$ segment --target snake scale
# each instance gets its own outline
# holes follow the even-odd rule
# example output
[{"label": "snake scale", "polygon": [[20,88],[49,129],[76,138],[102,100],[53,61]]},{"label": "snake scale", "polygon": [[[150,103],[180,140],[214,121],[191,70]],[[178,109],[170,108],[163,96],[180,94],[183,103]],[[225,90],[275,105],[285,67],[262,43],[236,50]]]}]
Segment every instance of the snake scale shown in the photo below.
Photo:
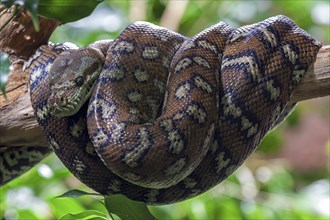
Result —
[{"label": "snake scale", "polygon": [[30,74],[30,88],[32,105],[38,121],[55,153],[69,170],[81,181],[94,190],[104,195],[121,193],[132,199],[152,204],[167,204],[190,198],[205,192],[225,179],[239,167],[256,148],[265,135],[285,118],[296,104],[288,104],[289,99],[309,65],[314,61],[321,44],[301,29],[289,18],[279,15],[254,24],[235,29],[223,22],[214,25],[190,38],[146,22],[136,22],[130,25],[113,41],[100,41],[83,48],[79,48],[72,44],[52,44],[41,46],[26,64],[26,69]]}]

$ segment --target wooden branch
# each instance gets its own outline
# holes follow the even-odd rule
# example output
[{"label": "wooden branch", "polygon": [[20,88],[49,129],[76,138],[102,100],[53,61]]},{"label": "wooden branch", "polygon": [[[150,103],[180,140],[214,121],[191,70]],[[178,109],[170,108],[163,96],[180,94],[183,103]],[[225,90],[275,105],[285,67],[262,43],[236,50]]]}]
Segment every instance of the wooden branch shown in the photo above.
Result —
[{"label": "wooden branch", "polygon": [[330,45],[326,45],[328,46],[323,46],[319,51],[315,63],[310,66],[306,72],[304,77],[296,89],[290,101],[291,102],[297,102],[314,98],[327,96],[330,95]]},{"label": "wooden branch", "polygon": [[[28,92],[24,92],[9,104],[0,107],[0,147],[33,146],[49,146],[34,116],[33,110],[30,101],[30,97]],[[17,88],[17,92],[23,90],[22,86]]]},{"label": "wooden branch", "polygon": [[[22,70],[23,64],[35,51],[40,46],[47,43],[51,34],[60,23],[57,21],[39,17],[40,28],[39,32],[35,32],[30,15],[19,8],[19,13],[15,14],[14,8],[6,9],[0,3],[0,27],[3,28],[0,32],[0,51],[8,54],[12,65],[12,69],[8,76],[8,81],[6,85],[6,97],[0,93],[0,148],[4,147],[25,146],[48,146],[40,128],[35,119],[30,101],[27,84],[28,84],[28,77]],[[5,27],[2,26],[7,23]]]},{"label": "wooden branch", "polygon": [[[28,14],[24,12],[15,17],[4,30],[0,32],[0,50],[9,53],[13,69],[10,73],[6,89],[6,94],[7,98],[2,94],[0,94],[0,148],[5,147],[30,146],[48,146],[40,128],[35,119],[31,105],[27,86],[28,82],[28,78],[22,70],[23,61],[27,59],[40,45],[46,43],[54,29],[59,25],[59,22],[47,19],[40,18],[40,32],[35,32]],[[330,45],[321,48],[319,52],[315,63],[311,65],[302,81],[293,95],[291,102],[296,102],[313,98],[330,95]],[[0,24],[3,24],[12,15],[13,11],[7,10],[5,13],[1,12],[0,17]]]},{"label": "wooden branch", "polygon": [[[34,52],[38,47],[44,44],[47,44],[49,38],[55,29],[60,23],[59,21],[39,17],[40,28],[39,32],[36,32],[32,23],[32,19],[28,13],[20,9],[18,14],[15,14],[14,7],[2,10],[0,14],[0,28],[9,21],[10,21],[0,33],[0,51],[7,53],[10,57],[12,63],[13,63],[20,59],[27,60]],[[0,9],[4,8],[0,3]],[[13,16],[13,20],[9,20],[12,18]]]}]

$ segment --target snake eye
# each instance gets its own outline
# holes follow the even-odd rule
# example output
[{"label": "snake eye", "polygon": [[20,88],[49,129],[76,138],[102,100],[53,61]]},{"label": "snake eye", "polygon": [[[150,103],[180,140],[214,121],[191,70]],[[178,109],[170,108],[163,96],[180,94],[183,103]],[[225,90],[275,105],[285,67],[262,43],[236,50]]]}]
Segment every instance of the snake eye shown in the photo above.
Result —
[{"label": "snake eye", "polygon": [[78,76],[75,80],[76,85],[78,86],[82,86],[84,82],[84,80],[82,76]]}]

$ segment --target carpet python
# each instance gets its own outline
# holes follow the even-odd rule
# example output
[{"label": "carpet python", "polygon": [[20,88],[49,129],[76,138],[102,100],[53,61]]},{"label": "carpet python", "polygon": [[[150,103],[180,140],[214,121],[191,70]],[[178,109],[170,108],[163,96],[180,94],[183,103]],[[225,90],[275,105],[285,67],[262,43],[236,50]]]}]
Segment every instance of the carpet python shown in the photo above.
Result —
[{"label": "carpet python", "polygon": [[132,199],[152,204],[167,204],[190,198],[205,192],[225,179],[239,167],[256,148],[265,135],[285,118],[294,107],[288,101],[309,65],[314,61],[321,44],[300,28],[290,19],[282,15],[269,18],[261,22],[235,29],[222,21],[189,38],[164,28],[145,22],[136,22],[130,25],[114,40],[99,41],[81,49],[72,44],[52,44],[41,46],[26,64],[26,69],[30,74],[30,89],[32,105],[39,124],[43,130],[51,147],[64,164],[80,181],[103,195],[123,194]]}]

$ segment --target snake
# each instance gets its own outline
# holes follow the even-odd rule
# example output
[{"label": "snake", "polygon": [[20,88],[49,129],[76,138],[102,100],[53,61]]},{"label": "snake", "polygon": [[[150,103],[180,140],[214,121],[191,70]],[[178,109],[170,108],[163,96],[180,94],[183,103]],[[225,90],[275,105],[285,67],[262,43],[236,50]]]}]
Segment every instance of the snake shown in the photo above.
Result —
[{"label": "snake", "polygon": [[12,180],[17,177],[25,173],[47,156],[53,151],[49,148],[40,146],[19,146],[15,147],[0,147],[0,186],[4,185]]},{"label": "snake", "polygon": [[294,108],[297,103],[290,103],[290,98],[308,68],[315,60],[321,44],[286,16],[278,15],[250,25],[234,28],[224,22],[220,22],[189,38],[167,29],[147,22],[134,22],[124,29],[116,39],[98,41],[82,48],[70,43],[50,44],[41,46],[26,64],[25,69],[30,75],[30,91],[31,101],[37,120],[54,152],[73,175],[90,188],[103,195],[123,194],[131,199],[144,202],[151,205],[168,204],[194,197],[212,188],[224,180],[238,168],[255,150],[264,137],[287,117]]}]

